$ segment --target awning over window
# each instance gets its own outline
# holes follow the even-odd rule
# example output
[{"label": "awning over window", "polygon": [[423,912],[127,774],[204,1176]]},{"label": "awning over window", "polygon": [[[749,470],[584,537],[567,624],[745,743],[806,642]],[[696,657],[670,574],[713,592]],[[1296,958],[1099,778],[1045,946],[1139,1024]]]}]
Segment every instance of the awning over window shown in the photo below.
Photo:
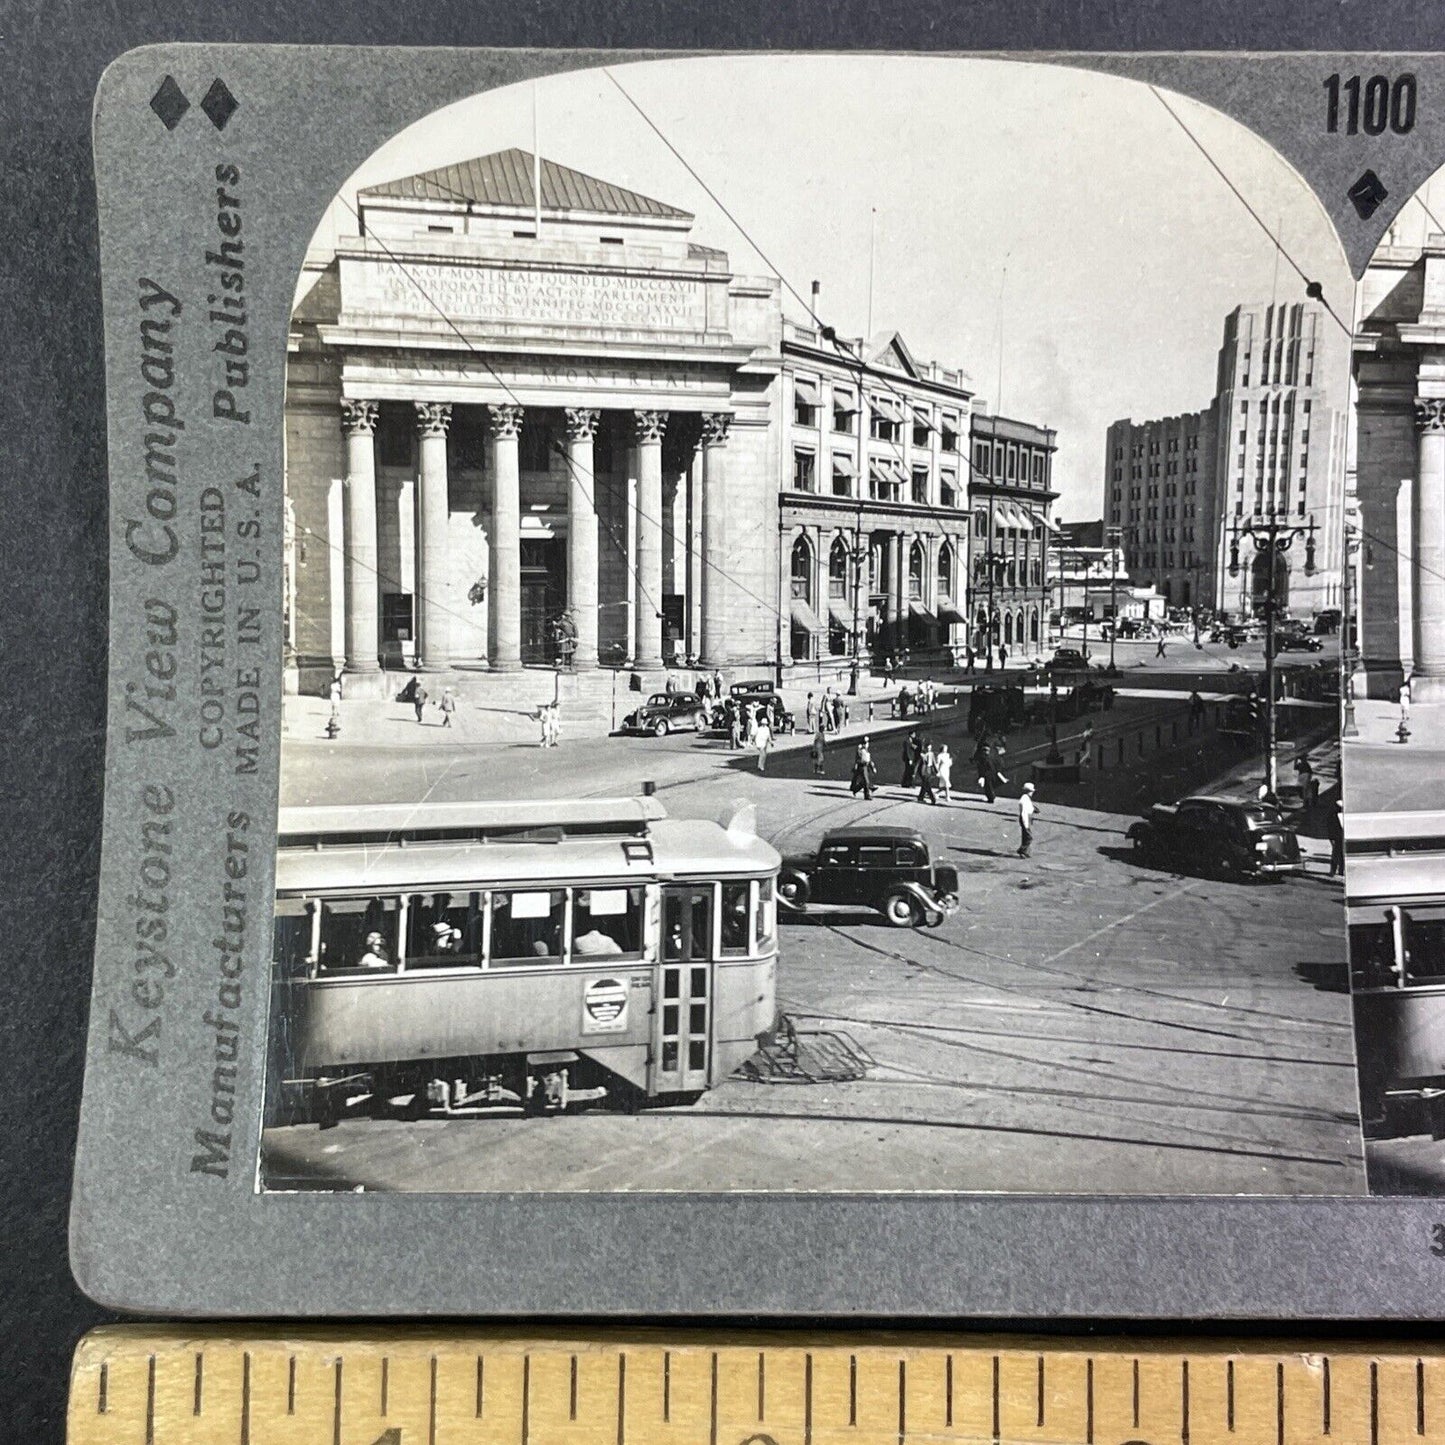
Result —
[{"label": "awning over window", "polygon": [[810,634],[816,634],[822,631],[822,626],[818,618],[807,603],[801,599],[793,598],[791,602],[791,615],[793,623],[801,627]]},{"label": "awning over window", "polygon": [[856,476],[856,464],[853,457],[845,453],[833,453],[832,458],[832,475],[845,477],[851,479]]},{"label": "awning over window", "polygon": [[851,632],[853,625],[853,614],[845,599],[830,598],[828,606],[829,615],[831,620]]},{"label": "awning over window", "polygon": [[938,619],[943,625],[967,625],[967,618],[956,609],[951,603],[945,602],[939,604]]},{"label": "awning over window", "polygon": [[909,600],[909,611],[911,616],[924,620],[931,623],[937,620],[934,615],[920,600]]},{"label": "awning over window", "polygon": [[931,430],[933,424],[931,407],[915,405],[912,409],[914,424]]},{"label": "awning over window", "polygon": [[869,474],[872,481],[886,483],[892,485],[900,485],[904,480],[900,464],[887,459],[872,456],[869,461]]},{"label": "awning over window", "polygon": [[901,420],[903,413],[903,404],[898,398],[887,395],[875,395],[869,397],[869,407],[875,413],[893,420]]},{"label": "awning over window", "polygon": [[794,376],[794,393],[796,401],[801,404],[809,406],[817,406],[819,399],[819,386],[816,380],[801,376]]},{"label": "awning over window", "polygon": [[1046,531],[1056,533],[1060,530],[1058,524],[1040,510],[1030,508],[1030,514],[1035,524],[1043,526]]}]

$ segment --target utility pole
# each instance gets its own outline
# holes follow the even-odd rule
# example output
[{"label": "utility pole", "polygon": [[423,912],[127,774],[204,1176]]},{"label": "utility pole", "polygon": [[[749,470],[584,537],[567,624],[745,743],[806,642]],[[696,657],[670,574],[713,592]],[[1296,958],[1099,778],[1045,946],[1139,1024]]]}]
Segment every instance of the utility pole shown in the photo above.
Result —
[{"label": "utility pole", "polygon": [[1277,605],[1277,569],[1298,536],[1305,539],[1305,576],[1315,573],[1315,524],[1312,515],[1306,524],[1290,524],[1277,513],[1246,519],[1243,524],[1232,527],[1229,573],[1232,578],[1241,574],[1240,541],[1246,538],[1252,545],[1258,559],[1266,559],[1265,614],[1266,628],[1265,651],[1265,740],[1264,745],[1265,785],[1269,794],[1278,796],[1275,628]]},{"label": "utility pole", "polygon": [[1342,582],[1343,601],[1340,650],[1342,718],[1341,738],[1356,738],[1359,734],[1355,715],[1354,682],[1356,663],[1356,629],[1354,615],[1354,557],[1357,545],[1353,526],[1348,519],[1344,522],[1343,537],[1344,564]]},{"label": "utility pole", "polygon": [[1119,622],[1116,595],[1118,548],[1121,535],[1120,529],[1112,528],[1106,532],[1106,541],[1110,549],[1110,617],[1111,621],[1109,641],[1109,676],[1117,674],[1115,658],[1115,642]]}]

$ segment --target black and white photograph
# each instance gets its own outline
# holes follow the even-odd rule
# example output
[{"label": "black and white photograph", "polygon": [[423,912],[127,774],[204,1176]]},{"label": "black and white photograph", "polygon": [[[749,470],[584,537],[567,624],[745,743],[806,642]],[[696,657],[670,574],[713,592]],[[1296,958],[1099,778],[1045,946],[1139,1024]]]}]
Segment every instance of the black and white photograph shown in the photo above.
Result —
[{"label": "black and white photograph", "polygon": [[[286,362],[283,719],[266,1103],[258,1187],[273,1192],[751,1191],[1344,1196],[1385,1188],[1364,1136],[1389,1113],[1429,1138],[1443,1061],[1424,1071],[1405,1060],[1445,986],[1409,968],[1441,935],[1433,908],[1365,921],[1343,876],[1362,817],[1415,805],[1435,688],[1445,699],[1445,500],[1415,524],[1399,476],[1445,488],[1445,235],[1407,207],[1358,293],[1332,222],[1298,172],[1259,135],[1201,102],[1135,79],[1023,59],[756,55],[640,61],[561,73],[450,104],[395,134],[315,209],[316,228],[295,288]],[[1395,770],[1363,808],[1341,793],[1344,745]],[[1384,1015],[1351,994],[1351,939],[1383,976]],[[1400,1169],[1445,1181],[1440,1144]]]}]

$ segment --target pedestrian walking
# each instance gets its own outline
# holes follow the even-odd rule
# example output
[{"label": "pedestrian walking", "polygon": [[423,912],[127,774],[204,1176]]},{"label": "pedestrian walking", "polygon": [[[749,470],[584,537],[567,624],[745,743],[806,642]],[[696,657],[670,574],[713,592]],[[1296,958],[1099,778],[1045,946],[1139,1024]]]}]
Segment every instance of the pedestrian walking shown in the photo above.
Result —
[{"label": "pedestrian walking", "polygon": [[715,696],[720,699],[723,695],[723,679],[720,670],[715,670],[712,677],[712,683]]},{"label": "pedestrian walking", "polygon": [[940,748],[936,760],[938,792],[944,805],[951,802],[951,778],[953,759],[947,744],[943,744]]},{"label": "pedestrian walking", "polygon": [[1328,836],[1331,849],[1329,869],[1329,877],[1343,876],[1345,867],[1345,837],[1343,823],[1344,804],[1341,800],[1336,802],[1328,821]]},{"label": "pedestrian walking", "polygon": [[452,725],[452,720],[456,707],[456,699],[452,688],[445,687],[439,704],[443,719],[442,726],[449,729]]},{"label": "pedestrian walking", "polygon": [[932,747],[927,745],[920,757],[919,770],[920,788],[918,802],[926,802],[932,805],[937,805],[936,787],[938,779],[936,759]]},{"label": "pedestrian walking", "polygon": [[1035,789],[1033,783],[1024,783],[1018,806],[1018,818],[1020,829],[1020,845],[1018,851],[1018,857],[1026,859],[1030,857],[1033,835],[1033,824],[1037,809],[1033,799]]},{"label": "pedestrian walking", "polygon": [[824,776],[825,770],[826,744],[824,730],[820,729],[814,732],[810,750],[814,775],[819,777]]},{"label": "pedestrian walking", "polygon": [[999,663],[1000,669],[1005,669],[1007,660],[1007,651],[1006,646],[1000,644],[999,651]]},{"label": "pedestrian walking", "polygon": [[342,682],[341,675],[338,671],[334,676],[329,686],[329,698],[333,715],[339,713],[339,706],[342,699]]},{"label": "pedestrian walking", "polygon": [[549,709],[549,720],[548,724],[550,741],[549,746],[554,748],[559,746],[561,725],[560,708],[558,704],[554,702]]},{"label": "pedestrian walking", "polygon": [[904,742],[902,759],[902,772],[900,786],[906,790],[911,789],[914,783],[922,753],[922,743],[917,732],[912,730]]},{"label": "pedestrian walking", "polygon": [[761,774],[766,772],[767,759],[773,743],[773,731],[765,715],[758,720],[754,734],[754,744],[757,750],[758,760],[758,770]]},{"label": "pedestrian walking", "polygon": [[873,763],[869,737],[865,735],[857,746],[850,784],[850,793],[856,795],[861,791],[865,800],[871,800],[876,782],[876,771]]},{"label": "pedestrian walking", "polygon": [[976,656],[973,647],[970,645],[966,647],[965,658],[965,672],[970,674],[975,671]]},{"label": "pedestrian walking", "polygon": [[731,750],[738,751],[742,744],[742,723],[741,710],[731,698],[725,705],[725,710],[729,732],[729,742]]},{"label": "pedestrian walking", "polygon": [[998,775],[990,744],[986,733],[981,733],[976,746],[973,759],[978,773],[978,786],[984,793],[987,802],[991,805],[996,801],[995,781]]},{"label": "pedestrian walking", "polygon": [[814,729],[815,705],[813,691],[807,693],[805,708],[805,730],[811,733]]},{"label": "pedestrian walking", "polygon": [[417,723],[422,725],[425,705],[428,699],[428,694],[418,679],[413,696],[413,702]]},{"label": "pedestrian walking", "polygon": [[871,724],[874,719],[874,715],[875,703],[873,699],[869,699],[866,704],[867,708],[867,721]]},{"label": "pedestrian walking", "polygon": [[1166,658],[1166,641],[1165,636],[1161,634],[1156,645],[1156,658]]}]

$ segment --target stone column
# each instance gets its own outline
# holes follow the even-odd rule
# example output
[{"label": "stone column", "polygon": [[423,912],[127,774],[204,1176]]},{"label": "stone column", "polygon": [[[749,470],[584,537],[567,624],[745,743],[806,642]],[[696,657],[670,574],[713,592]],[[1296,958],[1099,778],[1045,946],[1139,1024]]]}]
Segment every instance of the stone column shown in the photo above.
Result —
[{"label": "stone column", "polygon": [[636,540],[636,602],[634,616],[635,634],[632,652],[635,666],[640,669],[653,669],[662,667],[662,442],[668,414],[658,411],[636,411],[633,422],[638,464]]},{"label": "stone column", "polygon": [[594,670],[598,664],[598,525],[594,460],[594,441],[600,417],[599,410],[567,408],[566,413],[568,484],[568,564],[569,604],[578,630],[574,666],[579,670]]},{"label": "stone column", "polygon": [[701,548],[701,505],[703,453],[700,445],[695,451],[686,473],[687,500],[686,515],[686,623],[686,644],[690,662],[696,662],[702,654],[701,606],[703,566]]},{"label": "stone column", "polygon": [[452,409],[451,403],[416,402],[415,406],[419,445],[417,489],[416,572],[417,659],[420,666],[427,671],[441,671],[450,667],[450,613],[448,602],[450,576],[448,534],[449,520],[449,495],[446,440]]},{"label": "stone column", "polygon": [[348,467],[344,484],[344,532],[345,586],[344,641],[346,670],[353,673],[373,673],[379,670],[379,592],[375,454],[374,441],[378,412],[377,402],[343,400],[341,406]]},{"label": "stone column", "polygon": [[701,662],[711,668],[722,668],[729,660],[729,633],[725,599],[726,549],[725,545],[726,483],[725,448],[732,417],[730,413],[709,413],[703,415],[701,442],[703,453],[701,515]]},{"label": "stone column", "polygon": [[521,669],[520,578],[520,500],[518,439],[523,421],[523,408],[515,405],[489,405],[488,410],[488,470],[492,479],[493,497],[490,537],[489,598],[489,660],[493,671],[517,671]]},{"label": "stone column", "polygon": [[902,532],[889,533],[890,571],[890,608],[892,615],[892,636],[890,642],[890,649],[900,657],[907,643],[906,604],[906,592],[904,536]]},{"label": "stone column", "polygon": [[1415,402],[1415,419],[1418,432],[1418,470],[1414,501],[1414,668],[1411,689],[1412,702],[1445,702],[1445,399],[1428,399]]}]

